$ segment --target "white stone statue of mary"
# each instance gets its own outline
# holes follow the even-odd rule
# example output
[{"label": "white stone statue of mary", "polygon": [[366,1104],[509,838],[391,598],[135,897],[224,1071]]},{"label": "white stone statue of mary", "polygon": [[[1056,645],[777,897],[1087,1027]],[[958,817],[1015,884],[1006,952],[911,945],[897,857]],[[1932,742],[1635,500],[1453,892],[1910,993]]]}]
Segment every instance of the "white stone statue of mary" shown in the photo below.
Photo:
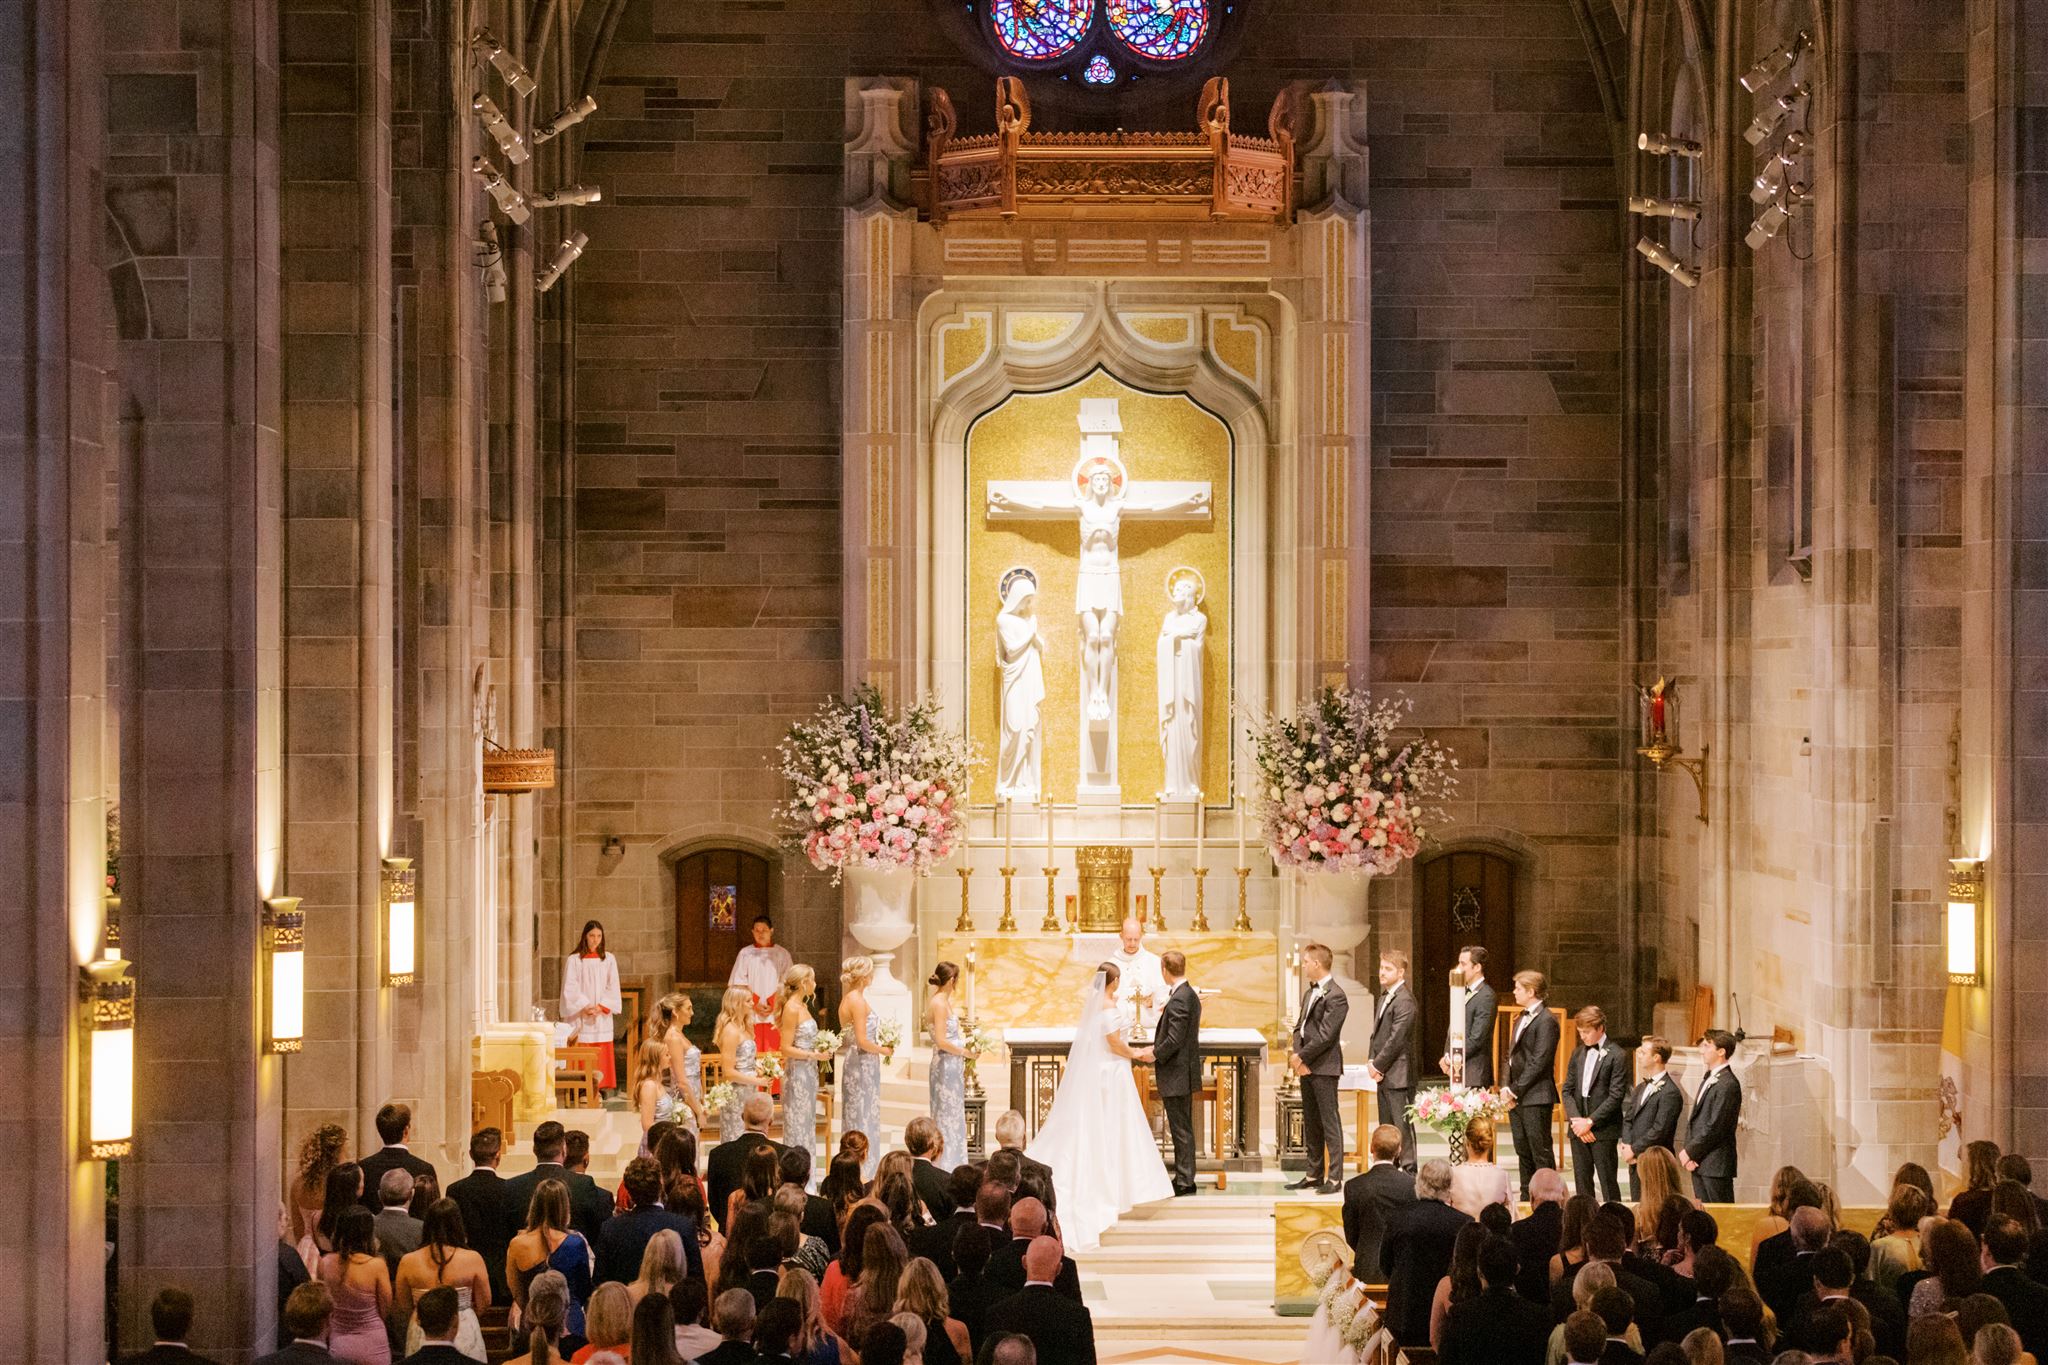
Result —
[{"label": "white stone statue of mary", "polygon": [[1005,572],[999,584],[1000,609],[996,621],[1000,689],[997,797],[1032,802],[1039,798],[1042,770],[1042,703],[1045,697],[1041,639],[1035,612],[1037,581],[1034,571],[1019,565]]},{"label": "white stone statue of mary", "polygon": [[1162,620],[1156,646],[1158,719],[1164,769],[1163,791],[1167,800],[1198,800],[1202,773],[1204,689],[1203,672],[1207,617],[1199,608],[1206,591],[1201,573],[1188,565],[1172,570],[1165,582],[1170,605]]}]

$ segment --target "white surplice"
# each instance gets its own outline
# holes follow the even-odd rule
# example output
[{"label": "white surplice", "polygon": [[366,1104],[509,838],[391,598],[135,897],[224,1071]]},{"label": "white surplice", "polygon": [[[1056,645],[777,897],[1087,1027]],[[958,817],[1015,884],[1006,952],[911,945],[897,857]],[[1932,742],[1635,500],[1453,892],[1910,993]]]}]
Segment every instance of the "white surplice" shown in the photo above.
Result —
[{"label": "white surplice", "polygon": [[[575,1044],[610,1043],[615,1035],[615,1025],[622,1008],[619,975],[615,956],[607,952],[599,960],[578,954],[570,956],[565,963],[561,1001],[562,1019],[573,1024],[570,1042]],[[593,1019],[580,1017],[580,1011],[592,1005],[602,1006],[608,1012]]]},{"label": "white surplice", "polygon": [[755,996],[758,1019],[769,1019],[772,1014],[760,1012],[762,1006],[771,1000],[781,988],[784,977],[792,965],[791,954],[778,944],[763,948],[750,943],[738,951],[727,985],[743,985]]}]

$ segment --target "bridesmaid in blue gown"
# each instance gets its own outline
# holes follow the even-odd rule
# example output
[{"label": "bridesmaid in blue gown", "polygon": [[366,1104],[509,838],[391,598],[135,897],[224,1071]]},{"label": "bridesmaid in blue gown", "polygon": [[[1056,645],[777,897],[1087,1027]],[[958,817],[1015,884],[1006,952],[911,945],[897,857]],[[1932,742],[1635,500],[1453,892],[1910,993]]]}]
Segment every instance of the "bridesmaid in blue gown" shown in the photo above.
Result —
[{"label": "bridesmaid in blue gown", "polygon": [[965,1062],[964,1034],[954,1008],[954,986],[959,974],[957,964],[942,960],[927,981],[934,988],[927,1007],[927,1025],[933,1045],[929,1071],[929,1112],[939,1129],[944,1144],[936,1162],[945,1170],[969,1161],[964,1102]]},{"label": "bridesmaid in blue gown", "polygon": [[873,1040],[872,1013],[865,992],[874,975],[873,960],[862,954],[843,961],[840,1015],[851,1051],[845,1060],[841,1081],[844,1130],[858,1130],[869,1138],[868,1154],[862,1165],[862,1179],[871,1179],[882,1154],[880,1112],[881,1062],[893,1052]]},{"label": "bridesmaid in blue gown", "polygon": [[755,1091],[766,1091],[771,1082],[757,1074],[756,1049],[753,1028],[753,995],[746,986],[730,986],[724,994],[714,1036],[723,1062],[723,1079],[733,1084],[733,1097],[719,1113],[720,1142],[737,1140],[744,1130],[742,1115],[745,1102]]},{"label": "bridesmaid in blue gown", "polygon": [[780,1036],[786,1040],[782,1053],[784,1070],[783,1093],[783,1140],[786,1145],[799,1147],[815,1156],[817,1100],[819,1089],[819,1063],[829,1055],[814,1049],[818,1028],[808,1002],[817,989],[814,969],[798,963],[785,974],[782,985],[784,1001],[778,1023]]}]

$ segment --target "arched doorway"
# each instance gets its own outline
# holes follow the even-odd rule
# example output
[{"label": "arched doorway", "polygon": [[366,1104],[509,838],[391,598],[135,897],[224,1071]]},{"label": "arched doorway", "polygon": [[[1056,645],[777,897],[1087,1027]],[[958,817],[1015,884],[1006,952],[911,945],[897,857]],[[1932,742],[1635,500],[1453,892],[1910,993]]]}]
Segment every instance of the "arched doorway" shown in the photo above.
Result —
[{"label": "arched doorway", "polygon": [[725,984],[740,946],[749,941],[750,925],[755,916],[770,914],[770,865],[764,857],[741,849],[714,848],[697,851],[675,861],[675,978],[678,985]]},{"label": "arched doorway", "polygon": [[1488,951],[1487,978],[1505,1004],[1511,1000],[1511,976],[1518,966],[1514,960],[1518,865],[1510,856],[1484,849],[1453,849],[1419,861],[1414,989],[1422,1009],[1418,1052],[1433,1068],[1448,1028],[1449,972],[1461,947],[1477,943]]}]

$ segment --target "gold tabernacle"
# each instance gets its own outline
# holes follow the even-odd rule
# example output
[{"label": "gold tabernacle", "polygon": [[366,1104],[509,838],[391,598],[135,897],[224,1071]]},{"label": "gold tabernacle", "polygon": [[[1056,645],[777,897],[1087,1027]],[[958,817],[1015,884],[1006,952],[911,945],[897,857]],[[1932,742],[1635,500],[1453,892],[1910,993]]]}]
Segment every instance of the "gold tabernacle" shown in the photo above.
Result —
[{"label": "gold tabernacle", "polygon": [[1083,845],[1076,850],[1080,901],[1080,928],[1082,932],[1117,932],[1129,909],[1131,850],[1123,845]]}]

